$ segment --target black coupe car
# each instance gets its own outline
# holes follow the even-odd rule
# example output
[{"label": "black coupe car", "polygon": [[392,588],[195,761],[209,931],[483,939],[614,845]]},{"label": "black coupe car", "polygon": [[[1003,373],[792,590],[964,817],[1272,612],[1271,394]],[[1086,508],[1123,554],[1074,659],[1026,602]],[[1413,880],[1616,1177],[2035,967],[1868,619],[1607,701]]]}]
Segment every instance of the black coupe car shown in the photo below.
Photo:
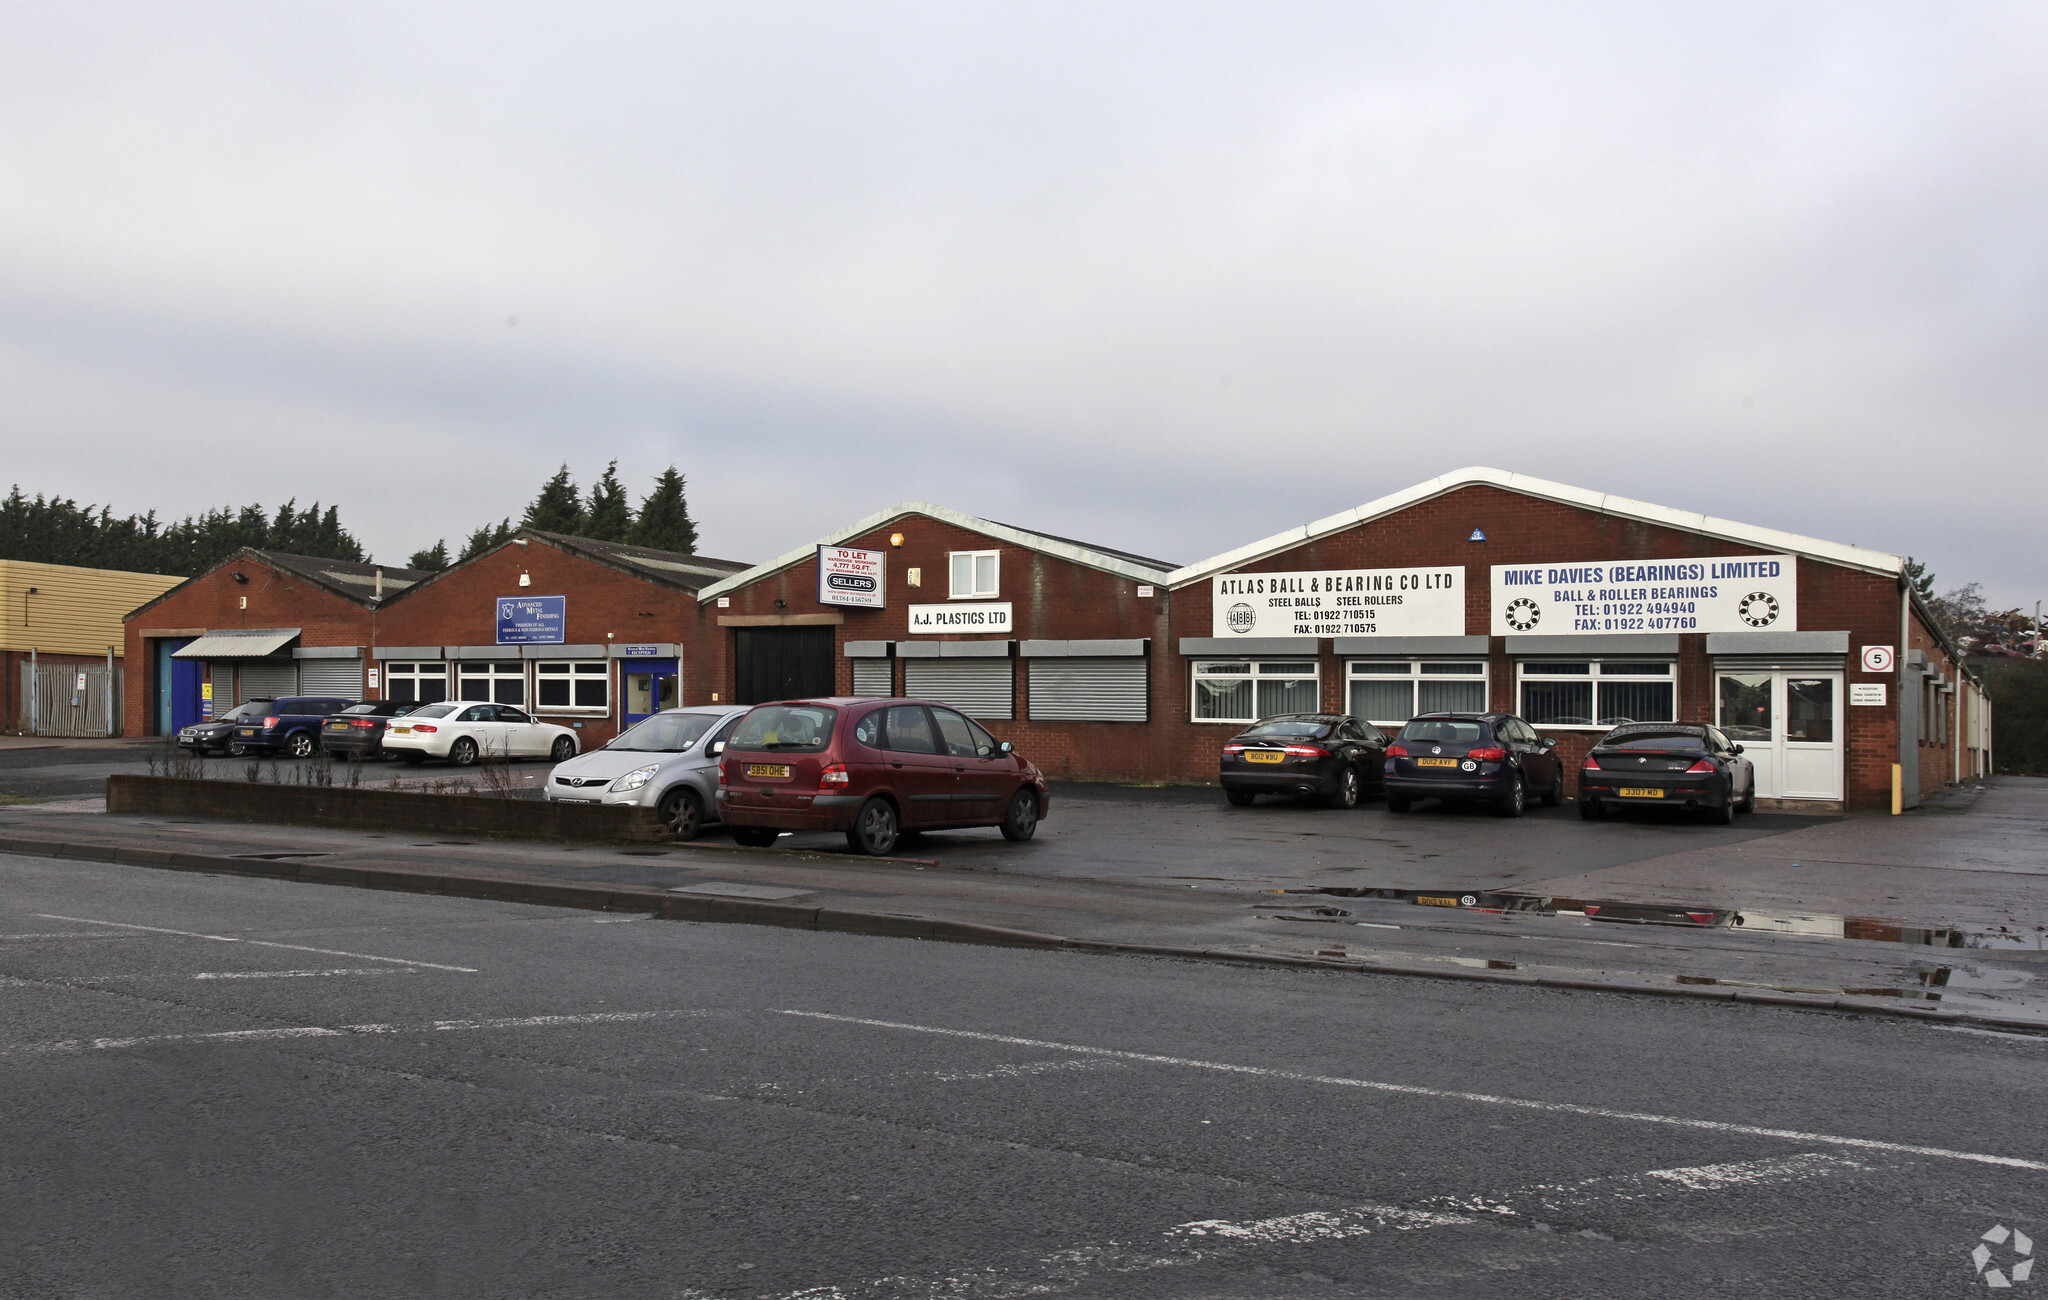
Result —
[{"label": "black coupe car", "polygon": [[1259,794],[1319,796],[1331,807],[1355,808],[1366,791],[1382,786],[1381,765],[1388,738],[1371,724],[1351,715],[1298,714],[1267,717],[1225,743],[1221,758],[1220,780],[1230,804],[1250,805]]},{"label": "black coupe car", "polygon": [[1671,807],[1710,812],[1721,825],[1731,824],[1737,812],[1754,811],[1756,796],[1752,763],[1742,755],[1744,748],[1712,725],[1675,723],[1636,723],[1615,728],[1598,741],[1581,765],[1579,803],[1581,816],[1589,820],[1604,817],[1613,807]]}]

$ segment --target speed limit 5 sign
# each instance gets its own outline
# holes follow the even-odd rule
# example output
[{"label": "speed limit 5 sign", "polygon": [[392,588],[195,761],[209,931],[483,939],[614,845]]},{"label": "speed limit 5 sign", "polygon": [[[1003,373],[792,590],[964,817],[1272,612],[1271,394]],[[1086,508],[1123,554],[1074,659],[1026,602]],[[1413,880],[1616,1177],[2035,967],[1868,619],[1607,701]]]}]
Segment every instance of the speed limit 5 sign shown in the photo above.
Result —
[{"label": "speed limit 5 sign", "polygon": [[1861,658],[1862,670],[1869,673],[1888,673],[1894,670],[1895,660],[1894,647],[1887,645],[1869,645],[1862,647]]}]

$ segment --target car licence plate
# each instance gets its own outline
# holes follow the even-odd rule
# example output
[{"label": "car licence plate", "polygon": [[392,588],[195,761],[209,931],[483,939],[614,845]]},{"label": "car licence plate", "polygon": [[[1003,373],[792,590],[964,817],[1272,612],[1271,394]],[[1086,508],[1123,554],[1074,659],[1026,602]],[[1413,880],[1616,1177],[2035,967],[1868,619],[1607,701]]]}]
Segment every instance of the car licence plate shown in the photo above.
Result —
[{"label": "car licence plate", "polygon": [[411,728],[408,726],[394,726],[391,729],[394,734],[411,734]]},{"label": "car licence plate", "polygon": [[1457,907],[1461,906],[1459,898],[1435,896],[1417,895],[1414,901],[1419,905],[1443,907]]},{"label": "car licence plate", "polygon": [[1248,751],[1243,752],[1245,761],[1253,763],[1281,763],[1284,759],[1284,754],[1278,751]]},{"label": "car licence plate", "polygon": [[255,736],[257,733],[255,729],[244,728],[239,730],[239,734],[243,736]]},{"label": "car licence plate", "polygon": [[777,779],[788,778],[791,774],[791,766],[782,764],[747,764],[746,775],[751,778],[762,778]]},{"label": "car licence plate", "polygon": [[1664,791],[1659,788],[1621,787],[1617,793],[1622,797],[1653,798],[1664,798]]},{"label": "car licence plate", "polygon": [[1424,757],[1414,760],[1418,766],[1429,767],[1440,767],[1453,768],[1458,765],[1458,760],[1454,758],[1430,757]]}]

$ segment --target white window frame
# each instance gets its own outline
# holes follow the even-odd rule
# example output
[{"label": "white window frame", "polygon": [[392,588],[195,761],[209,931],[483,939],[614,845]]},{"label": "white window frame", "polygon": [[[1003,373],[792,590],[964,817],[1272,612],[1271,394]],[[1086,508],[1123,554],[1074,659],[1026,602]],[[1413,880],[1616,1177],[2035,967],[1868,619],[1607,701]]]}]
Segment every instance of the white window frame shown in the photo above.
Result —
[{"label": "white window frame", "polygon": [[[1214,658],[1193,660],[1190,664],[1190,721],[1199,725],[1210,724],[1244,726],[1260,720],[1260,716],[1222,718],[1201,716],[1201,684],[1204,679],[1239,680],[1252,683],[1252,708],[1255,715],[1258,708],[1256,683],[1260,680],[1310,681],[1314,684],[1315,704],[1304,712],[1321,712],[1320,657],[1276,656],[1271,658]],[[1243,665],[1247,670],[1241,673],[1208,671],[1228,665],[1232,667]],[[1297,665],[1308,667],[1308,673],[1279,671]]]},{"label": "white window frame", "polygon": [[[530,712],[531,687],[525,661],[517,661],[518,672],[514,673],[497,671],[496,664],[516,662],[507,660],[464,660],[451,664],[451,701],[465,703],[501,703]],[[464,679],[480,679],[490,682],[490,698],[483,700],[469,698],[462,694]],[[521,683],[519,700],[497,699],[497,683],[515,680]],[[472,672],[472,668],[482,668],[484,672]]]},{"label": "white window frame", "polygon": [[[1680,703],[1678,695],[1675,659],[1658,656],[1588,656],[1549,655],[1516,662],[1516,714],[1534,727],[1548,731],[1573,731],[1604,732],[1621,723],[1614,721],[1600,722],[1602,683],[1609,680],[1619,683],[1668,682],[1671,686],[1673,717],[1666,719],[1640,719],[1636,721],[1679,721]],[[1532,680],[1541,683],[1566,683],[1589,682],[1592,686],[1593,721],[1583,724],[1538,722],[1531,717],[1525,705],[1525,686]],[[1589,668],[1586,674],[1529,673],[1529,664],[1584,663]],[[1666,671],[1660,674],[1636,672],[1607,674],[1606,667],[1624,665],[1639,666],[1652,664],[1660,666]]]},{"label": "white window frame", "polygon": [[[980,551],[949,551],[948,573],[949,577],[949,599],[957,600],[998,598],[1000,589],[1000,550],[984,550]],[[991,581],[984,590],[978,579],[980,564],[984,559],[989,563]],[[968,582],[966,591],[962,589],[959,580],[960,563],[963,559],[967,561]]]},{"label": "white window frame", "polygon": [[[444,702],[454,692],[453,675],[447,662],[439,660],[380,662],[379,698],[385,700],[394,700],[393,687],[398,680],[412,683],[414,702],[441,702],[437,701],[419,701],[419,683],[424,680],[438,680],[441,684]],[[440,673],[424,673],[420,670],[430,665],[441,669]]]},{"label": "white window frame", "polygon": [[[516,706],[535,713],[604,715],[610,712],[612,696],[609,660],[580,659],[576,660],[542,660],[534,662],[533,697],[531,706]],[[565,680],[569,682],[571,703],[563,705],[544,704],[541,700],[542,683],[550,680]],[[581,687],[587,684],[599,686],[602,697],[598,703],[586,704],[577,702]]]},{"label": "white window frame", "polygon": [[[1486,712],[1490,704],[1490,663],[1482,658],[1436,659],[1420,659],[1379,656],[1353,656],[1346,659],[1343,708],[1345,712],[1355,712],[1351,707],[1351,683],[1364,681],[1385,682],[1399,681],[1409,684],[1411,705],[1418,706],[1408,717],[1427,711],[1419,709],[1419,686],[1423,681],[1477,683],[1481,685],[1482,705],[1476,712]],[[1357,715],[1381,728],[1400,728],[1408,719],[1385,719]],[[1426,667],[1449,668],[1477,664],[1477,673],[1425,672]],[[1402,665],[1404,672],[1360,672],[1358,667],[1368,664],[1378,666]]]}]

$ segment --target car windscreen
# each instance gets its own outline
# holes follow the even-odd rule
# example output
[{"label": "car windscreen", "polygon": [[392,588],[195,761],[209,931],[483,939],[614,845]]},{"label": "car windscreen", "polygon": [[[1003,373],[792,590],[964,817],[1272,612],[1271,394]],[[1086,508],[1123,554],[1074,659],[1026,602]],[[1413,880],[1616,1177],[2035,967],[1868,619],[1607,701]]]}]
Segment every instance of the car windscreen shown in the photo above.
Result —
[{"label": "car windscreen", "polygon": [[409,717],[423,719],[440,718],[448,716],[459,708],[467,707],[468,702],[443,703],[424,706],[414,711]]},{"label": "car windscreen", "polygon": [[226,713],[220,720],[224,721],[232,719],[259,718],[269,716],[270,702],[251,702],[240,705]]},{"label": "car windscreen", "polygon": [[1328,728],[1328,723],[1298,720],[1275,720],[1257,724],[1241,734],[1241,740],[1303,738],[1322,736]]},{"label": "car windscreen", "polygon": [[831,737],[837,714],[835,707],[824,705],[775,705],[757,708],[743,719],[728,743],[731,748],[745,750],[767,750],[779,752],[815,752],[824,749]]},{"label": "car windscreen", "polygon": [[1475,744],[1486,738],[1486,727],[1478,721],[1447,719],[1423,719],[1409,722],[1401,731],[1401,740]]},{"label": "car windscreen", "polygon": [[634,726],[608,745],[609,750],[676,753],[688,750],[721,721],[721,715],[711,714],[677,713],[655,715]]},{"label": "car windscreen", "polygon": [[1606,736],[1597,745],[1603,749],[1640,750],[1664,752],[1672,751],[1703,752],[1706,748],[1705,738],[1695,733],[1636,733]]}]

